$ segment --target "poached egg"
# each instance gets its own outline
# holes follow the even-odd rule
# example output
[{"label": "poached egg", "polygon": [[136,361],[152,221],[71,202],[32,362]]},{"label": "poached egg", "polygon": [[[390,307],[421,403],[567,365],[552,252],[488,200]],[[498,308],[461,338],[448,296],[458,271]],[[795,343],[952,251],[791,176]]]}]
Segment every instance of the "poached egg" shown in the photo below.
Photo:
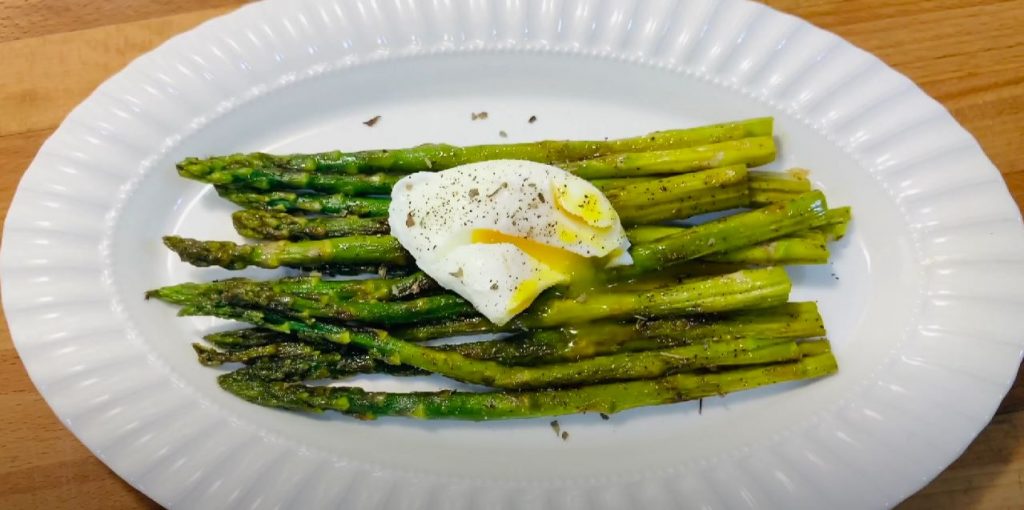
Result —
[{"label": "poached egg", "polygon": [[438,172],[419,172],[404,177],[393,188],[389,214],[390,231],[414,258],[418,266],[442,286],[462,296],[493,323],[502,325],[529,306],[542,291],[553,286],[586,278],[596,269],[633,263],[627,249],[630,245],[617,214],[606,197],[591,183],[553,166],[521,160],[495,160],[460,166]]}]

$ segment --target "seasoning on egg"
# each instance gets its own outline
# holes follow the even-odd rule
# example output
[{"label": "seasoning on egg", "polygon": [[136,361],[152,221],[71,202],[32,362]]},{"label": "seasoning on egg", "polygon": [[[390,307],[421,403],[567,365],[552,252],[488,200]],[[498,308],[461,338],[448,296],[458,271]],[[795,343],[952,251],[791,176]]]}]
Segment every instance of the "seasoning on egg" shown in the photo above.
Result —
[{"label": "seasoning on egg", "polygon": [[616,213],[604,195],[590,183],[556,167],[527,161],[496,160],[471,164],[437,172],[420,172],[405,177],[393,188],[389,216],[390,231],[414,258],[418,266],[441,286],[462,296],[493,323],[503,324],[525,309],[547,288],[585,278],[599,268],[632,263],[628,253],[629,243]]}]

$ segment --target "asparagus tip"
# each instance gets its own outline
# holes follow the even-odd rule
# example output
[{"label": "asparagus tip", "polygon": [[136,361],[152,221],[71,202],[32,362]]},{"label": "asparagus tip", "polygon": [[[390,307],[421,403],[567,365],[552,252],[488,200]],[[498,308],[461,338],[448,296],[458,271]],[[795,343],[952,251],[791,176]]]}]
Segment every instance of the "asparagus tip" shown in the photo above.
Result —
[{"label": "asparagus tip", "polygon": [[259,239],[286,239],[294,232],[301,229],[305,223],[303,219],[286,213],[248,210],[240,210],[232,213],[232,222],[237,232],[244,237]]},{"label": "asparagus tip", "polygon": [[204,267],[216,265],[228,269],[241,269],[247,266],[244,255],[246,246],[226,241],[203,241],[175,236],[165,236],[162,241],[169,249],[178,254],[182,261],[199,267]]},{"label": "asparagus tip", "polygon": [[199,343],[192,343],[192,346],[197,356],[199,363],[205,366],[218,366],[222,365],[222,361],[218,355],[220,352],[213,348]]},{"label": "asparagus tip", "polygon": [[304,398],[306,392],[299,387],[285,383],[270,382],[258,380],[257,378],[248,376],[245,368],[236,371],[218,376],[218,384],[226,391],[244,400],[264,406],[318,413],[323,412],[323,410],[306,402]]}]

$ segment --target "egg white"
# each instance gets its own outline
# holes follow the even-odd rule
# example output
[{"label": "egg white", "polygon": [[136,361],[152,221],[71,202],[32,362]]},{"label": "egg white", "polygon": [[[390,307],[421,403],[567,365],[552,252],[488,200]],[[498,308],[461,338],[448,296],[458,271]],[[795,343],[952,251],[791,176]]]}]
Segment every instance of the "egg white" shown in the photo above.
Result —
[{"label": "egg white", "polygon": [[553,166],[519,160],[497,160],[465,165],[439,172],[421,172],[404,177],[394,186],[389,213],[391,232],[414,257],[419,267],[444,287],[464,297],[492,322],[502,325],[525,308],[545,289],[571,280],[588,266],[630,264],[629,243],[617,214],[602,193],[588,182]]}]

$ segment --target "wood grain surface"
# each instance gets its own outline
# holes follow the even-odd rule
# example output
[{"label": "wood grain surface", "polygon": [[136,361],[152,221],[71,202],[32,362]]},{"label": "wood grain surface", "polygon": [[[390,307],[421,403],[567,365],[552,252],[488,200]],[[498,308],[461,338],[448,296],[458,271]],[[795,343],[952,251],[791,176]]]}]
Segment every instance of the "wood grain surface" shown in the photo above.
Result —
[{"label": "wood grain surface", "polygon": [[[911,78],[942,103],[974,135],[1003,174],[1018,205],[1024,204],[1024,140],[1024,0],[1000,1],[960,0],[773,0],[768,3],[832,31],[876,55]],[[42,143],[74,105],[78,104],[102,81],[138,55],[209,18],[225,13],[241,3],[236,0],[113,0],[102,2],[79,0],[0,0],[0,109],[0,210],[6,212],[20,177]],[[13,347],[5,321],[0,321],[0,480],[0,508],[48,508],[55,509],[144,508],[157,506],[113,474],[66,430],[34,389]],[[900,506],[905,509],[1024,508],[1024,383],[1020,376],[995,417],[964,454],[932,483]]]}]

